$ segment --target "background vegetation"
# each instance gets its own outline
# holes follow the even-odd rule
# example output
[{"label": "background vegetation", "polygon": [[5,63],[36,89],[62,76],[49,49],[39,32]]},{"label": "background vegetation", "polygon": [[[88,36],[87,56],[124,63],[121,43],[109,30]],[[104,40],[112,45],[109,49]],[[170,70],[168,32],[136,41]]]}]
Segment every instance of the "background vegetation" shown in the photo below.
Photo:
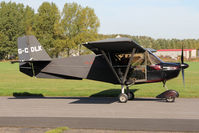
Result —
[{"label": "background vegetation", "polygon": [[75,3],[66,3],[62,11],[60,12],[57,7],[54,3],[45,2],[41,5],[36,13],[31,7],[27,6],[26,7],[22,4],[18,4],[11,2],[5,3],[7,2],[1,2],[0,5],[0,59],[8,59],[13,58],[14,60],[17,56],[17,37],[25,35],[35,35],[40,42],[44,47],[51,57],[57,57],[64,52],[64,56],[70,55],[71,50],[79,48],[78,45],[83,43],[87,41],[95,40],[97,37],[97,33],[99,25],[100,25],[99,20],[95,13],[93,9],[88,7],[83,7]]},{"label": "background vegetation", "polygon": [[[12,96],[14,93],[19,95],[21,94],[23,95],[26,91],[25,95],[30,94],[30,95],[35,94],[38,96],[77,96],[113,96],[117,97],[120,93],[121,89],[120,85],[114,85],[112,84],[89,80],[75,80],[53,79],[42,79],[32,78],[19,72],[19,64],[11,64],[8,62],[0,62],[0,96]],[[167,88],[176,90],[180,93],[180,97],[195,98],[199,98],[199,83],[198,85],[199,78],[198,74],[199,74],[198,68],[199,66],[199,62],[189,62],[190,67],[187,69],[185,69],[185,89],[183,85],[181,73],[177,78],[167,81]],[[132,86],[131,88],[135,93],[135,97],[154,97],[159,94],[166,90],[163,88],[162,83],[152,83],[150,84],[144,84]]]},{"label": "background vegetation", "polygon": [[[17,37],[25,35],[35,35],[44,47],[51,57],[58,57],[69,56],[75,51],[79,54],[85,54],[90,53],[80,45],[85,42],[114,37],[118,35],[106,35],[98,34],[98,30],[100,25],[100,22],[93,9],[89,7],[83,7],[76,3],[65,3],[64,8],[60,11],[55,3],[51,3],[47,2],[42,3],[36,13],[31,7],[21,4],[17,4],[13,2],[1,2],[0,5],[0,60],[11,59],[17,59]],[[199,49],[199,39],[186,39],[182,40],[174,39],[154,39],[150,37],[140,36],[121,35],[119,36],[132,38],[134,40],[144,47],[157,49],[172,48],[181,48],[183,44],[185,48],[190,48]]]}]

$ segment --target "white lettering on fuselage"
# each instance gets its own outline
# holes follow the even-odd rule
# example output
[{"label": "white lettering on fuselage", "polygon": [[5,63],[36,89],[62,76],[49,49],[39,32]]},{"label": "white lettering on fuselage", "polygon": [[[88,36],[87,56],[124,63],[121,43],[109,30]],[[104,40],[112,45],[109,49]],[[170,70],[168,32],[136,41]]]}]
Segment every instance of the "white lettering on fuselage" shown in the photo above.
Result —
[{"label": "white lettering on fuselage", "polygon": [[30,50],[29,48],[19,49],[18,50],[18,54],[29,53],[29,51],[33,53],[33,52],[37,52],[42,51],[42,47],[40,46],[33,46],[35,47],[30,47]]}]

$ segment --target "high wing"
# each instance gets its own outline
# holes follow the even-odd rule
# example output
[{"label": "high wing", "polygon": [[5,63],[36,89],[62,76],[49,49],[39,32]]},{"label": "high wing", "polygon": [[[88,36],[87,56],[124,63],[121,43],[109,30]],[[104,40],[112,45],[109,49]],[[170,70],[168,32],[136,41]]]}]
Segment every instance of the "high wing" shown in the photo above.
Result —
[{"label": "high wing", "polygon": [[136,42],[129,38],[109,38],[111,39],[99,40],[101,41],[88,42],[84,44],[83,45],[92,51],[96,54],[102,54],[101,51],[102,50],[106,52],[115,53],[131,53],[134,47],[136,49],[136,53],[141,53],[146,51],[145,49],[136,43]]},{"label": "high wing", "polygon": [[[95,54],[100,55],[100,54],[103,55],[106,61],[109,65],[109,67],[112,71],[113,74],[117,79],[120,84],[125,84],[127,80],[127,76],[133,59],[133,55],[136,53],[145,53],[147,50],[142,47],[136,43],[136,42],[131,39],[127,38],[109,38],[111,39],[99,40],[101,41],[88,42],[84,44],[83,45],[95,53]],[[129,57],[124,57],[127,56]],[[131,83],[134,81],[130,82]]]}]

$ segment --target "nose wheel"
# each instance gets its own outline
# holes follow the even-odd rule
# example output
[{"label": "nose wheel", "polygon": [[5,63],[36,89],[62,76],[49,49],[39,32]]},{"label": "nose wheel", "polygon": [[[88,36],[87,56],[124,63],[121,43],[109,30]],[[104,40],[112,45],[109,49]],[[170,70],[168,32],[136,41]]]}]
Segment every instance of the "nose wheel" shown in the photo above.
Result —
[{"label": "nose wheel", "polygon": [[163,81],[163,87],[166,88],[166,91],[162,93],[157,96],[156,97],[156,98],[160,98],[165,100],[167,102],[172,103],[170,102],[175,102],[175,98],[178,97],[179,97],[179,93],[177,91],[173,90],[169,90],[166,86],[166,81],[167,80]]},{"label": "nose wheel", "polygon": [[175,102],[175,96],[170,96],[166,98],[166,102]]}]

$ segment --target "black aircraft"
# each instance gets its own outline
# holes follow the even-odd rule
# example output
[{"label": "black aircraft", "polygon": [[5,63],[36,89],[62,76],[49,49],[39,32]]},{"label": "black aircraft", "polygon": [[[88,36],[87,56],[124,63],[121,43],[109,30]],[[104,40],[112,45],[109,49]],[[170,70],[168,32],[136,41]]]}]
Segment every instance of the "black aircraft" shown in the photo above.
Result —
[{"label": "black aircraft", "polygon": [[[164,62],[157,57],[150,51],[144,48],[139,45],[134,41],[128,38],[114,38],[92,42],[88,42],[83,45],[95,53],[91,55],[74,56],[74,57],[52,59],[49,56],[34,36],[26,36],[18,38],[18,53],[19,61],[14,61],[19,63],[19,67],[21,72],[32,77],[43,78],[66,79],[71,79],[78,80],[87,79],[105,82],[115,84],[121,84],[121,93],[119,96],[119,101],[123,103],[127,102],[128,99],[134,99],[134,94],[129,89],[130,85],[159,82],[163,82],[164,87],[166,82],[166,81],[178,76],[180,71],[182,71],[183,81],[184,83],[184,69],[188,67],[188,65],[184,63],[183,54],[183,50],[182,48],[181,63],[168,63]],[[172,90],[168,90],[157,97],[163,98],[167,101],[173,102],[178,95],[178,92]]]}]

